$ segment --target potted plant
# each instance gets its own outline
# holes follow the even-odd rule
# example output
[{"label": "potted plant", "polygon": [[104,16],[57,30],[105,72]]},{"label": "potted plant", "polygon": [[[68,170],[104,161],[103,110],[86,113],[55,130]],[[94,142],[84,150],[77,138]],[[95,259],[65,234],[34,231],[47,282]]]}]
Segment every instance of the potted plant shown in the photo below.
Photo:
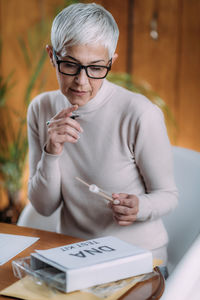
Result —
[{"label": "potted plant", "polygon": [[[7,192],[8,204],[4,210],[0,212],[0,220],[5,222],[16,223],[19,215],[22,209],[21,193],[23,182],[23,177],[27,159],[28,147],[26,123],[26,116],[27,106],[30,102],[32,90],[35,88],[36,82],[42,70],[47,56],[45,50],[40,52],[35,62],[28,65],[30,72],[29,79],[26,86],[24,96],[24,106],[22,111],[14,110],[8,103],[8,98],[12,95],[12,90],[17,81],[15,83],[13,80],[15,74],[13,70],[6,78],[0,77],[0,117],[1,121],[0,128],[0,186]],[[25,44],[20,43],[24,56],[28,57],[28,52]],[[0,55],[1,53],[1,47],[0,49]]]}]

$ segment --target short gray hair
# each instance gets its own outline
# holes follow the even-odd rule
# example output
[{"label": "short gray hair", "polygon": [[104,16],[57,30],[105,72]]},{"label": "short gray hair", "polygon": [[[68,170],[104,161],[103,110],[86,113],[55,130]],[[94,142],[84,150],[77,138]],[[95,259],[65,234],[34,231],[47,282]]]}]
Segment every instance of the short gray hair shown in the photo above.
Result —
[{"label": "short gray hair", "polygon": [[73,4],[63,9],[55,18],[52,25],[51,34],[51,40],[53,48],[58,52],[61,52],[62,55],[66,55],[66,48],[78,44],[99,43],[108,49],[109,56],[111,59],[115,52],[118,40],[119,34],[118,27],[112,15],[104,8],[100,5],[94,3],[86,4],[80,3],[76,3],[78,4]]}]

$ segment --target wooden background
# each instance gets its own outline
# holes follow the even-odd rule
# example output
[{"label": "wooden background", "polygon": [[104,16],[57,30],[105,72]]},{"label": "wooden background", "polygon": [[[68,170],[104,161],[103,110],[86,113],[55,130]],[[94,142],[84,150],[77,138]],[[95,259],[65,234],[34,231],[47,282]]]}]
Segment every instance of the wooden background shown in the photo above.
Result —
[{"label": "wooden background", "polygon": [[[177,124],[177,128],[176,137],[172,136],[172,143],[181,146],[200,151],[200,54],[200,0],[194,0],[119,0],[97,0],[96,2],[105,6],[114,16],[119,26],[120,32],[120,38],[118,48],[119,59],[114,66],[113,71],[129,71],[138,79],[148,82],[151,86],[165,101],[174,114]],[[38,22],[42,20],[47,21],[55,12],[57,7],[65,2],[61,0],[0,0],[0,12],[1,16],[0,31],[3,42],[3,51],[1,67],[1,72],[6,75],[14,66],[18,81],[14,90],[14,100],[12,96],[12,105],[18,107],[22,100],[23,96],[24,87],[27,77],[27,73],[24,69],[24,65],[17,42],[18,35],[24,35]],[[44,90],[57,88],[57,86],[54,73],[50,66],[47,67],[48,78]],[[158,40],[153,40],[150,36],[150,24],[155,12],[158,16],[157,20]],[[42,46],[45,47],[45,40]]]},{"label": "wooden background", "polygon": [[[174,115],[178,128],[169,128],[169,133],[172,144],[200,151],[200,16],[200,0],[100,0],[95,2],[101,4],[111,12],[119,25],[120,37],[117,51],[119,55],[118,61],[114,64],[113,71],[129,72],[136,78],[148,83],[165,101]],[[25,66],[24,59],[20,49],[18,40],[19,36],[26,38],[33,31],[39,46],[32,55],[33,59],[49,41],[49,30],[52,19],[60,5],[64,4],[64,0],[0,0],[0,33],[3,45],[0,69],[1,75],[6,76],[14,69],[15,86],[10,93],[9,104],[15,108],[24,110],[23,98],[28,76],[30,76],[32,70]],[[47,60],[46,61],[41,81],[42,91],[58,88],[54,71]],[[152,19],[156,16],[158,39],[154,40],[150,35]],[[46,24],[43,34],[36,24]],[[38,86],[33,95],[39,92]],[[38,36],[41,36],[38,43]]]}]

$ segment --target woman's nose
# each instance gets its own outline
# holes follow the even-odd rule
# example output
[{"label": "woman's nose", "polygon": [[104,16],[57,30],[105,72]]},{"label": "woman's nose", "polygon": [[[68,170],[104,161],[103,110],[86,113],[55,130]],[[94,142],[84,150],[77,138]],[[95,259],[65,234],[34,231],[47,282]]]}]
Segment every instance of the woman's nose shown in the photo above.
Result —
[{"label": "woman's nose", "polygon": [[88,77],[86,73],[86,70],[85,69],[81,69],[79,74],[75,76],[75,79],[76,83],[81,84],[79,85],[83,85],[88,82]]}]

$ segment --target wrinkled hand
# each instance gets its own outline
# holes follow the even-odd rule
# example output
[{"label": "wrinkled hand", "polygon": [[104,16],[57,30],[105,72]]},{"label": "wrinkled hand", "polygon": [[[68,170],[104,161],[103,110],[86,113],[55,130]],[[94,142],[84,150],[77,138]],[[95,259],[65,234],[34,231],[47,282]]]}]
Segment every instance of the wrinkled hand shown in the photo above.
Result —
[{"label": "wrinkled hand", "polygon": [[118,224],[122,226],[126,226],[130,225],[134,222],[136,221],[138,210],[139,212],[139,200],[135,195],[131,195],[123,193],[115,194],[115,192],[112,196],[113,200],[112,204],[110,204],[112,211],[113,209],[113,214],[114,218]]},{"label": "wrinkled hand", "polygon": [[64,143],[67,142],[72,143],[76,143],[79,138],[79,134],[84,131],[83,130],[78,122],[70,117],[73,114],[71,113],[79,108],[76,104],[75,106],[65,109],[64,109],[53,117],[50,121],[48,125],[48,137],[46,147],[46,151],[51,154],[59,154],[62,152]]}]

